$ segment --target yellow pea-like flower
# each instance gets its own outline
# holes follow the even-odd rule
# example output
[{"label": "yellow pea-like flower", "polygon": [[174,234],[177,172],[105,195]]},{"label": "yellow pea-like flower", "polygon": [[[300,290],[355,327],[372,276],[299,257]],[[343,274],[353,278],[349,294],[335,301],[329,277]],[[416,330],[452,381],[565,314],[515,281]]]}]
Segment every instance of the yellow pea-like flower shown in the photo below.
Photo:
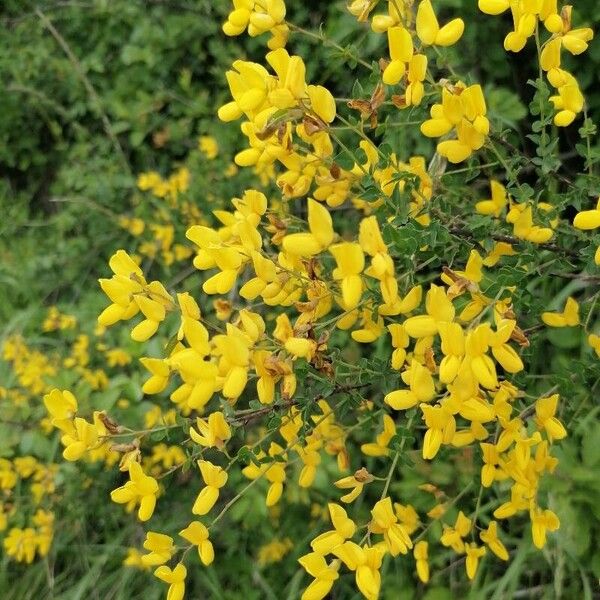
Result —
[{"label": "yellow pea-like flower", "polygon": [[431,45],[448,46],[455,44],[462,37],[464,30],[464,21],[459,18],[454,19],[440,28],[438,20],[430,0],[422,0],[419,4],[417,11],[416,22],[416,31],[419,38],[425,46]]},{"label": "yellow pea-like flower", "polygon": [[417,575],[422,582],[426,584],[429,580],[430,574],[428,559],[428,542],[422,540],[416,543],[413,552],[416,564]]},{"label": "yellow pea-like flower", "polygon": [[389,50],[391,61],[384,71],[382,78],[384,83],[388,85],[394,85],[398,83],[403,76],[406,70],[406,66],[412,59],[414,50],[412,38],[408,30],[400,26],[391,27],[387,30]]},{"label": "yellow pea-like flower", "polygon": [[545,545],[546,541],[547,532],[556,530],[560,527],[560,523],[559,519],[555,513],[549,510],[543,510],[536,507],[531,511],[531,524],[532,536],[534,544],[538,549],[542,549]]},{"label": "yellow pea-like flower", "polygon": [[580,324],[579,313],[579,305],[576,300],[571,297],[569,297],[566,302],[564,310],[561,312],[544,312],[541,316],[543,322],[550,327],[572,327]]},{"label": "yellow pea-like flower", "polygon": [[600,336],[595,334],[590,334],[588,337],[588,343],[594,350],[599,358],[600,358]]},{"label": "yellow pea-like flower", "polygon": [[599,199],[597,208],[595,209],[579,212],[575,217],[573,223],[574,227],[581,230],[592,230],[600,227],[600,201]]},{"label": "yellow pea-like flower", "polygon": [[480,531],[480,538],[496,556],[505,562],[510,558],[507,549],[498,537],[497,528],[497,521],[491,521],[486,531]]},{"label": "yellow pea-like flower", "polygon": [[479,559],[485,555],[486,551],[485,547],[478,547],[474,542],[469,544],[465,545],[466,561],[465,566],[467,575],[469,580],[473,580],[475,576],[479,563]]},{"label": "yellow pea-like flower", "polygon": [[149,552],[141,557],[141,562],[146,566],[157,566],[165,563],[169,561],[177,549],[173,544],[173,538],[167,535],[149,531],[146,536],[143,546]]},{"label": "yellow pea-like flower", "polygon": [[309,85],[307,88],[307,92],[309,97],[312,111],[321,119],[326,123],[330,123],[335,119],[336,113],[336,107],[335,100],[330,92],[325,87],[317,85]]},{"label": "yellow pea-like flower", "polygon": [[43,402],[51,417],[53,425],[64,431],[68,427],[76,413],[78,408],[77,398],[68,390],[60,391],[57,387],[43,397]]},{"label": "yellow pea-like flower", "polygon": [[330,567],[327,562],[324,556],[315,552],[312,552],[299,558],[298,561],[308,574],[314,578],[313,582],[306,589],[301,596],[301,600],[321,600],[327,596],[339,576],[337,569],[339,567],[334,563],[340,561],[334,561]]},{"label": "yellow pea-like flower", "polygon": [[196,422],[197,432],[194,428],[190,428],[190,436],[193,441],[205,447],[215,447],[220,449],[224,448],[226,441],[230,439],[232,434],[231,429],[222,412],[217,411],[210,414],[207,420],[197,417]]},{"label": "yellow pea-like flower", "polygon": [[85,452],[95,446],[98,442],[98,432],[94,425],[79,417],[75,417],[73,424],[74,426],[71,432],[67,432],[61,437],[61,442],[65,447],[63,453],[63,457],[68,461],[75,461],[82,457]]},{"label": "yellow pea-like flower", "polygon": [[167,600],[183,600],[185,593],[185,579],[187,575],[187,570],[183,563],[179,563],[172,569],[164,565],[160,566],[154,571],[154,575],[159,579],[169,584],[169,587],[167,595]]},{"label": "yellow pea-like flower", "polygon": [[159,490],[157,481],[144,473],[139,463],[132,461],[129,465],[129,474],[130,480],[123,486],[112,491],[111,496],[112,501],[120,504],[139,503],[138,518],[142,521],[146,521],[150,519],[154,511],[156,503],[156,498]]},{"label": "yellow pea-like flower", "polygon": [[194,545],[197,546],[199,558],[203,565],[208,566],[214,561],[214,551],[213,546],[209,539],[209,532],[205,525],[198,521],[193,521],[188,526],[188,527],[179,532],[179,535]]},{"label": "yellow pea-like flower", "polygon": [[295,233],[287,235],[283,238],[283,247],[285,251],[293,255],[305,257],[312,256],[321,252],[328,248],[333,241],[335,234],[333,229],[332,218],[327,208],[320,203],[310,198],[308,200],[308,221],[310,233]]},{"label": "yellow pea-like flower", "polygon": [[444,406],[432,406],[425,404],[420,405],[427,428],[423,442],[422,455],[424,459],[429,460],[434,459],[443,443],[450,443],[454,436],[456,429],[456,423],[452,413],[447,410]]},{"label": "yellow pea-like flower", "polygon": [[384,401],[395,410],[407,410],[415,406],[419,403],[419,400],[413,392],[409,390],[396,390],[385,395]]},{"label": "yellow pea-like flower", "polygon": [[506,190],[502,184],[495,180],[490,181],[491,193],[491,199],[478,201],[475,207],[476,211],[480,214],[487,215],[492,215],[495,217],[499,217],[501,213],[508,203],[508,199]]},{"label": "yellow pea-like flower", "polygon": [[218,499],[220,488],[226,484],[229,475],[222,468],[204,460],[199,460],[198,465],[200,469],[202,477],[206,485],[199,493],[192,508],[192,514],[205,515],[211,510]]},{"label": "yellow pea-like flower", "polygon": [[329,250],[336,260],[337,267],[333,272],[333,276],[335,280],[341,281],[342,293],[345,310],[351,310],[359,304],[363,289],[363,284],[360,275],[364,268],[365,264],[364,252],[358,243],[345,242],[330,246]]},{"label": "yellow pea-like flower", "polygon": [[398,522],[398,518],[393,510],[392,503],[389,496],[377,502],[371,511],[372,519],[369,527],[372,532],[383,534],[385,543],[390,554],[395,557],[399,554],[407,554],[409,549],[413,547],[412,541],[409,536],[404,526]]},{"label": "yellow pea-like flower", "polygon": [[559,398],[557,394],[537,400],[535,405],[536,415],[536,424],[538,428],[545,431],[550,441],[564,439],[567,435],[566,430],[562,423],[555,417]]},{"label": "yellow pea-like flower", "polygon": [[311,541],[311,546],[314,552],[322,555],[326,555],[346,540],[352,537],[356,530],[356,524],[348,517],[345,509],[339,505],[331,503],[328,506],[331,521],[335,529],[321,534]]}]

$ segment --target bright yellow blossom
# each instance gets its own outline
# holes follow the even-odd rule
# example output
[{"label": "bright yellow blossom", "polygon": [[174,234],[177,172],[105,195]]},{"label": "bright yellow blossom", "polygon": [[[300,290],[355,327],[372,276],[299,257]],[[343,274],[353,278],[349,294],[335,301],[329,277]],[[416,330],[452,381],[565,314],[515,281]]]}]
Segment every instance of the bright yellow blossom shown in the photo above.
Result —
[{"label": "bright yellow blossom", "polygon": [[208,530],[205,525],[198,521],[192,521],[187,528],[179,532],[179,535],[194,545],[198,547],[198,554],[201,561],[205,566],[209,566],[214,561],[214,552],[212,544],[209,539],[209,535]]},{"label": "bright yellow blossom", "polygon": [[541,317],[543,322],[550,327],[571,327],[579,325],[580,322],[579,317],[579,304],[571,297],[569,297],[566,302],[564,310],[561,313],[547,312],[542,313]]},{"label": "bright yellow blossom", "polygon": [[200,469],[202,477],[206,485],[200,492],[197,497],[192,508],[192,513],[198,515],[205,515],[210,511],[218,499],[219,495],[219,491],[226,483],[229,475],[222,468],[204,460],[199,460],[198,465]]},{"label": "bright yellow blossom", "polygon": [[154,575],[159,579],[169,584],[169,587],[167,595],[167,600],[183,600],[185,593],[185,579],[187,575],[187,570],[182,563],[179,563],[172,569],[165,565],[161,565],[154,571]]}]

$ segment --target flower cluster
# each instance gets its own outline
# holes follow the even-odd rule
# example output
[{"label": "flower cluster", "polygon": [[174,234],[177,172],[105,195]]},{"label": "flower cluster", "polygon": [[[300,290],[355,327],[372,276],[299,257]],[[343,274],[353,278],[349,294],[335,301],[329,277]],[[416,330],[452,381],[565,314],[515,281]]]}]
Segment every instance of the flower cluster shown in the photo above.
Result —
[{"label": "flower cluster", "polygon": [[[550,98],[555,108],[554,124],[560,127],[569,126],[584,108],[584,98],[581,92],[576,78],[570,73],[562,68],[561,57],[563,48],[572,55],[579,55],[585,51],[593,37],[592,28],[572,28],[572,5],[565,5],[559,13],[557,0],[545,0],[537,2],[511,2],[507,0],[479,0],[478,4],[481,11],[490,15],[499,15],[510,8],[513,16],[514,30],[507,34],[504,41],[504,46],[507,51],[520,52],[525,46],[529,38],[535,37],[541,69],[546,72],[548,80],[558,93]],[[540,24],[551,34],[543,43],[540,38]]]},{"label": "flower cluster", "polygon": [[[373,39],[371,62],[331,42],[358,69],[365,69],[369,99],[342,79],[329,88],[307,82],[308,63],[288,50],[297,35],[323,39],[287,22],[284,0],[235,0],[222,29],[227,36],[272,34],[264,64],[238,59],[226,74],[231,100],[217,110],[221,122],[239,121],[246,146],[235,154],[234,162],[255,178],[224,205],[210,192],[196,203],[189,192],[195,175],[182,165],[165,178],[153,171],[140,174],[136,185],[153,208],[152,220],[136,210],[114,220],[138,242],[134,248],[124,245],[109,258],[110,277],[98,281],[110,303],[97,318],[97,340],[77,328],[77,320],[52,307],[41,329],[72,336],[65,358],[57,362],[9,337],[2,350],[25,394],[0,388],[0,399],[18,407],[40,397],[47,412],[40,426],[47,436],[58,430],[66,462],[99,463],[111,474],[110,500],[121,505],[120,518],[144,528],[145,540],[131,538],[124,565],[149,571],[169,586],[167,598],[180,600],[195,570],[219,562],[232,508],[249,495],[273,525],[273,536],[256,550],[261,568],[290,557],[309,575],[302,599],[321,600],[337,586],[343,595],[353,585],[367,600],[377,600],[385,583],[384,563],[406,560],[423,585],[443,560],[463,562],[465,586],[497,560],[507,562],[522,537],[542,550],[561,521],[544,488],[559,464],[554,446],[566,437],[571,410],[568,389],[544,384],[553,376],[530,355],[538,333],[587,335],[586,361],[600,355],[600,338],[592,318],[597,295],[575,286],[541,309],[533,292],[542,268],[530,255],[577,257],[581,247],[594,268],[584,232],[600,228],[600,208],[579,211],[571,225],[563,216],[565,205],[542,179],[534,191],[514,167],[519,159],[499,152],[494,135],[510,148],[487,108],[482,85],[448,67],[446,49],[458,43],[466,29],[462,18],[445,19],[429,0],[383,3],[353,0],[347,8]],[[557,90],[555,125],[569,126],[585,106],[576,79],[561,68],[561,49],[580,55],[592,38],[592,30],[571,28],[571,8],[549,1],[479,0],[480,10],[493,15],[511,8],[515,28],[505,39],[505,49],[518,53],[532,36],[538,44],[540,67]],[[53,534],[53,513],[38,505],[56,490],[55,470],[30,455],[0,461],[0,532],[8,528],[14,491],[27,479],[36,512],[9,531],[3,542],[8,556],[25,563],[48,554]],[[290,506],[305,513],[309,534],[296,538],[278,528]],[[220,140],[204,135],[195,150],[212,163],[220,154]],[[70,385],[49,384],[61,367],[71,374]],[[395,118],[403,128],[402,143],[390,144]],[[439,483],[435,467],[454,474]],[[181,277],[169,268],[190,261]],[[447,172],[447,164],[467,162],[468,166]],[[543,165],[541,160],[527,158],[527,169]],[[540,22],[552,35],[541,43]],[[120,396],[126,385],[135,390],[129,399]],[[583,206],[570,190],[569,202]],[[559,244],[576,240],[576,250]],[[228,179],[238,168],[222,169]],[[112,380],[98,364],[117,374]]]}]

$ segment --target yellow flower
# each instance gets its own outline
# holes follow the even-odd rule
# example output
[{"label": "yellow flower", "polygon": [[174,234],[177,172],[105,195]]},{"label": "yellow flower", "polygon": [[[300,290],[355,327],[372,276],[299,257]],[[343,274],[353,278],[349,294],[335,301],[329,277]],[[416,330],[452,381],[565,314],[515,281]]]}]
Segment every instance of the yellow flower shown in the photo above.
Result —
[{"label": "yellow flower", "polygon": [[457,517],[454,527],[450,527],[444,524],[443,533],[440,539],[442,545],[452,548],[455,552],[460,553],[465,552],[465,546],[463,538],[467,536],[471,529],[472,522],[460,511]]},{"label": "yellow flower", "polygon": [[506,561],[510,558],[507,549],[499,539],[497,535],[497,521],[491,521],[487,530],[480,532],[480,539],[489,547],[492,552],[502,560]]},{"label": "yellow flower", "polygon": [[372,343],[383,334],[385,330],[382,317],[378,316],[377,320],[373,320],[373,312],[370,308],[366,308],[360,312],[360,329],[355,329],[351,334],[352,339],[360,343]]},{"label": "yellow flower", "polygon": [[441,347],[444,357],[440,363],[439,368],[439,377],[441,382],[446,384],[451,383],[456,377],[460,368],[465,351],[465,338],[463,329],[458,323],[440,322],[438,325],[438,330],[441,342]]},{"label": "yellow flower", "polygon": [[198,547],[198,554],[201,561],[205,566],[209,566],[214,561],[214,552],[212,544],[209,540],[209,532],[205,525],[198,521],[192,521],[187,528],[179,532],[179,535],[194,545]]},{"label": "yellow flower", "polygon": [[575,217],[573,223],[574,227],[581,230],[592,230],[600,227],[600,200],[599,198],[596,209],[579,212]]},{"label": "yellow flower", "polygon": [[277,457],[283,458],[283,462],[275,460],[266,466],[265,471],[265,477],[270,484],[266,498],[266,506],[271,507],[278,503],[283,493],[283,484],[285,480],[285,466],[287,458],[283,448],[278,443],[272,442],[269,448],[268,455],[274,458]]},{"label": "yellow flower", "polygon": [[590,334],[588,337],[588,343],[595,351],[597,356],[600,358],[600,336],[599,336],[595,334]]},{"label": "yellow flower", "polygon": [[534,544],[537,548],[542,549],[546,542],[546,537],[547,531],[556,531],[560,526],[560,522],[556,514],[550,510],[543,510],[538,507],[534,507],[531,512],[531,524],[532,536]]},{"label": "yellow flower", "polygon": [[322,86],[318,85],[308,85],[307,90],[308,96],[310,100],[311,109],[320,119],[326,123],[330,123],[335,119],[336,113],[336,104],[331,92]]},{"label": "yellow flower", "polygon": [[420,541],[416,543],[413,553],[416,563],[417,574],[420,580],[424,583],[428,582],[430,573],[428,559],[428,543],[425,541]]},{"label": "yellow flower", "polygon": [[421,124],[421,132],[428,137],[440,137],[448,133],[454,128],[457,139],[444,140],[438,144],[437,151],[453,163],[461,162],[470,156],[474,150],[480,149],[485,141],[485,137],[489,132],[489,122],[486,116],[487,109],[481,86],[476,84],[466,87],[460,83],[452,87],[445,86],[442,91],[442,104],[434,104],[430,109],[431,118]]},{"label": "yellow flower", "polygon": [[356,530],[356,525],[347,515],[346,510],[339,505],[329,502],[328,507],[331,521],[335,529],[321,534],[311,541],[311,546],[314,552],[321,555],[327,555],[336,547],[353,536]]},{"label": "yellow flower", "polygon": [[570,125],[575,119],[578,113],[582,112],[585,100],[584,97],[575,78],[569,74],[565,73],[566,82],[558,88],[558,95],[551,96],[550,100],[557,112],[554,117],[554,124],[559,127],[565,127]]},{"label": "yellow flower", "polygon": [[388,456],[390,452],[388,446],[389,442],[396,433],[396,428],[394,420],[388,415],[383,415],[383,423],[384,427],[382,432],[377,435],[375,443],[370,443],[361,445],[361,451],[368,456]]},{"label": "yellow flower", "polygon": [[76,413],[78,408],[78,404],[76,398],[70,391],[66,390],[61,391],[55,388],[43,397],[44,404],[50,415],[52,424],[56,427],[64,431],[68,427]]},{"label": "yellow flower", "polygon": [[483,12],[490,15],[496,15],[500,14],[508,9],[510,5],[510,0],[479,0],[478,5],[479,9]]},{"label": "yellow flower", "polygon": [[185,593],[185,579],[187,575],[186,567],[181,563],[179,563],[172,569],[164,565],[157,568],[154,573],[157,578],[169,584],[169,587],[167,595],[167,600],[183,600]]},{"label": "yellow flower", "polygon": [[197,497],[192,509],[192,514],[205,515],[210,511],[218,499],[220,488],[226,484],[228,478],[228,474],[221,467],[214,465],[208,461],[202,460],[198,460],[198,465],[200,469],[202,477],[206,485],[200,492]]},{"label": "yellow flower", "polygon": [[[242,334],[240,330],[228,324],[227,329],[227,335],[217,335],[212,340],[216,347],[221,359],[219,364],[220,374],[224,379],[222,394],[227,398],[234,401],[241,395],[246,386],[248,377],[248,371],[250,359],[249,339]],[[214,388],[207,397],[203,405],[209,400]]]},{"label": "yellow flower", "polygon": [[287,235],[283,238],[283,247],[285,251],[293,255],[304,257],[309,257],[318,254],[326,249],[331,245],[335,234],[333,229],[331,216],[327,208],[309,197],[308,202],[308,222],[310,233],[295,233]]},{"label": "yellow flower", "polygon": [[269,31],[272,36],[267,44],[272,49],[283,47],[286,43],[289,32],[285,19],[286,9],[284,0],[266,0],[257,4],[251,0],[233,0],[234,6],[222,28],[224,33],[229,36],[237,36],[247,29],[249,35],[255,37]]},{"label": "yellow flower", "polygon": [[435,457],[443,443],[450,444],[453,438],[456,430],[456,423],[452,413],[447,410],[444,406],[432,406],[425,404],[421,404],[420,407],[423,413],[423,418],[427,426],[427,430],[424,437],[423,443],[422,454],[423,458],[431,460]]},{"label": "yellow flower", "polygon": [[495,180],[490,180],[491,194],[491,199],[481,200],[476,204],[475,208],[478,213],[484,215],[492,215],[497,218],[508,204],[508,199],[506,190],[502,184]]},{"label": "yellow flower", "polygon": [[141,562],[146,566],[157,566],[168,562],[176,551],[176,549],[173,544],[173,540],[170,536],[149,531],[146,536],[143,546],[149,552],[141,557]]},{"label": "yellow flower", "polygon": [[345,503],[351,503],[361,494],[365,484],[369,483],[374,480],[372,476],[365,468],[361,468],[352,475],[351,476],[347,476],[334,482],[335,486],[340,489],[349,489],[351,491],[340,498],[341,501]]},{"label": "yellow flower", "polygon": [[416,18],[416,31],[419,38],[424,45],[450,46],[454,44],[461,38],[464,31],[464,23],[462,19],[458,18],[454,19],[440,28],[439,23],[434,11],[430,0],[422,0],[419,5]]},{"label": "yellow flower", "polygon": [[160,176],[157,172],[151,171],[146,173],[142,173],[138,176],[137,183],[138,188],[143,191],[146,191],[156,187],[162,180]]},{"label": "yellow flower", "polygon": [[209,160],[213,160],[217,157],[219,150],[218,144],[215,138],[211,136],[200,136],[198,144],[199,150],[203,152],[203,153]]},{"label": "yellow flower", "polygon": [[395,27],[390,27],[387,31],[389,48],[391,61],[385,69],[382,78],[384,83],[388,85],[394,85],[398,83],[405,73],[407,63],[411,61],[414,51],[412,38],[408,30],[400,26]]},{"label": "yellow flower", "polygon": [[292,540],[288,538],[281,540],[275,539],[259,548],[258,555],[258,559],[259,565],[264,566],[281,561],[289,552],[294,546]]},{"label": "yellow flower", "polygon": [[554,416],[556,412],[559,398],[559,394],[553,394],[552,396],[541,398],[537,400],[535,404],[536,418],[536,424],[539,429],[544,429],[550,441],[564,439],[567,435],[566,429],[558,419]]},{"label": "yellow flower", "polygon": [[295,358],[304,358],[309,361],[311,361],[316,351],[317,345],[315,341],[310,339],[297,337],[291,337],[286,340],[284,345],[287,352]]},{"label": "yellow flower", "polygon": [[404,323],[405,330],[411,338],[419,338],[434,335],[438,332],[437,323],[441,321],[444,322],[451,322],[454,320],[455,310],[453,305],[446,295],[443,287],[432,284],[429,291],[427,292],[425,305],[427,314],[408,318]]},{"label": "yellow flower", "polygon": [[489,342],[494,358],[503,368],[507,373],[516,373],[521,371],[525,368],[520,357],[517,353],[508,343],[516,327],[516,321],[509,319],[499,319],[497,326],[497,331],[490,334]]},{"label": "yellow flower", "polygon": [[381,576],[379,572],[385,551],[380,545],[369,547],[365,546],[361,548],[358,544],[348,541],[334,549],[333,553],[344,562],[344,563],[351,571],[355,571],[355,580],[358,588],[363,595],[368,600],[378,600],[381,583]]},{"label": "yellow flower", "polygon": [[384,397],[384,401],[395,410],[407,410],[415,406],[420,402],[429,402],[434,398],[436,393],[434,381],[429,370],[414,359],[409,368],[402,373],[402,378],[409,386],[410,390],[398,390],[390,392]]},{"label": "yellow flower", "polygon": [[61,438],[61,442],[65,447],[63,454],[64,459],[70,461],[75,461],[82,457],[85,452],[93,448],[98,442],[98,432],[96,426],[87,422],[84,418],[75,417],[72,430],[65,433]]},{"label": "yellow flower", "polygon": [[3,543],[6,554],[19,562],[24,562],[28,564],[32,563],[36,552],[36,531],[32,528],[21,529],[19,528],[12,528]]},{"label": "yellow flower", "polygon": [[485,555],[486,551],[485,547],[478,547],[474,542],[469,544],[465,545],[466,561],[466,570],[468,578],[471,580],[474,578],[478,567],[479,559]]},{"label": "yellow flower", "polygon": [[154,358],[141,357],[140,361],[145,368],[150,371],[151,377],[146,381],[142,387],[143,392],[150,395],[160,393],[167,387],[170,374],[170,369],[168,364],[165,360]]},{"label": "yellow flower", "polygon": [[142,554],[135,548],[127,548],[127,555],[123,561],[124,566],[132,567],[140,569],[149,569],[142,561]]},{"label": "yellow flower", "polygon": [[373,519],[369,526],[370,530],[374,533],[382,533],[387,547],[392,556],[396,556],[401,553],[406,554],[413,545],[404,525],[398,523],[398,519],[392,508],[392,503],[390,497],[386,498],[377,502],[371,511]]},{"label": "yellow flower", "polygon": [[570,327],[580,325],[579,312],[579,304],[571,297],[569,297],[566,302],[564,310],[560,313],[552,312],[544,312],[541,316],[543,322],[550,327]]},{"label": "yellow flower", "polygon": [[308,574],[312,576],[314,580],[302,594],[301,600],[321,600],[327,596],[333,586],[334,581],[338,579],[339,575],[336,568],[327,564],[324,556],[315,552],[299,557],[298,561]]},{"label": "yellow flower", "polygon": [[98,323],[103,326],[109,326],[121,320],[127,320],[136,315],[141,311],[145,319],[135,326],[131,332],[132,339],[139,342],[146,341],[155,334],[160,324],[165,318],[167,309],[173,309],[173,300],[161,283],[157,281],[147,283],[140,268],[132,258],[123,250],[119,250],[110,258],[109,265],[114,274],[111,279],[100,279],[99,282],[102,289],[112,302],[98,317]]},{"label": "yellow flower", "polygon": [[517,253],[513,248],[511,244],[504,242],[496,242],[493,247],[492,251],[483,259],[483,265],[487,267],[492,267],[496,265],[503,256],[513,256],[517,254]]},{"label": "yellow flower", "polygon": [[497,446],[489,443],[481,443],[482,456],[484,464],[481,471],[481,481],[483,486],[487,488],[491,486],[495,479],[499,479],[502,478],[503,472],[501,466],[502,463]]},{"label": "yellow flower", "polygon": [[129,466],[129,474],[130,480],[124,485],[112,491],[111,496],[112,501],[121,504],[130,504],[134,506],[139,502],[138,518],[142,521],[146,521],[150,519],[154,511],[156,503],[156,497],[159,490],[157,481],[153,478],[144,474],[141,466],[136,462],[131,462]]},{"label": "yellow flower", "polygon": [[363,290],[363,284],[360,275],[364,268],[365,264],[364,254],[361,246],[357,243],[344,242],[330,246],[329,250],[336,260],[337,267],[333,272],[333,276],[335,280],[341,281],[342,295],[344,303],[344,309],[347,311],[354,309],[360,302],[361,295]]},{"label": "yellow flower", "polygon": [[199,433],[191,427],[189,432],[191,439],[195,442],[206,447],[215,447],[219,449],[224,448],[226,441],[231,438],[231,430],[222,412],[214,412],[209,415],[208,420],[197,417],[196,423]]},{"label": "yellow flower", "polygon": [[418,528],[420,522],[418,514],[412,505],[409,504],[405,505],[398,503],[394,503],[394,510],[400,522],[404,527],[407,533],[410,535]]},{"label": "yellow flower", "polygon": [[37,460],[32,456],[23,456],[21,457],[16,457],[13,461],[14,468],[21,478],[27,478],[34,474],[38,468],[39,464]]},{"label": "yellow flower", "polygon": [[136,218],[129,218],[123,216],[118,219],[119,226],[127,230],[131,235],[135,236],[139,236],[144,232],[145,228],[145,223],[142,219]]},{"label": "yellow flower", "polygon": [[[232,313],[232,307],[230,302],[226,300],[221,299],[213,300],[213,306],[215,310],[215,315],[218,320],[223,321],[228,321]],[[241,289],[240,294],[241,296]]]},{"label": "yellow flower", "polygon": [[393,369],[397,370],[401,369],[405,362],[407,354],[406,348],[408,347],[410,342],[408,334],[407,334],[403,325],[398,323],[394,323],[387,326],[392,338],[391,342],[394,349],[391,359],[391,365]]},{"label": "yellow flower", "polygon": [[405,93],[405,102],[406,106],[418,106],[421,102],[424,96],[424,88],[423,81],[426,79],[428,59],[424,54],[414,54],[408,64],[407,78],[408,84]]},{"label": "yellow flower", "polygon": [[[494,362],[486,353],[489,348],[492,332],[489,323],[484,323],[469,331],[466,337],[465,345],[467,358],[470,363],[472,373],[478,383],[488,389],[495,389],[498,385],[496,368]],[[482,420],[480,421],[492,420],[485,418],[479,418],[474,415],[474,418],[469,420]]]}]

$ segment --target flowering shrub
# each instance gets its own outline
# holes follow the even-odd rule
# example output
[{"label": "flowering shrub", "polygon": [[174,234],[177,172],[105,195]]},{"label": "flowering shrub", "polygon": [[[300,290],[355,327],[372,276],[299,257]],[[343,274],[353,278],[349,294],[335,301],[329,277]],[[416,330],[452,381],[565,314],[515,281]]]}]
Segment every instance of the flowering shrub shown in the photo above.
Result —
[{"label": "flowering shrub", "polygon": [[[80,477],[85,490],[69,489],[71,502],[102,493],[110,514],[133,527],[123,565],[150,572],[167,586],[169,600],[180,600],[205,567],[252,552],[261,568],[289,558],[276,584],[256,574],[266,596],[281,597],[268,586],[308,600],[331,597],[395,597],[399,579],[447,585],[448,566],[462,591],[473,585],[491,591],[528,549],[546,550],[560,534],[561,514],[551,503],[561,443],[569,436],[599,379],[600,331],[596,325],[600,213],[595,129],[575,74],[566,70],[568,55],[584,54],[594,35],[591,28],[576,25],[572,7],[552,1],[480,1],[478,19],[467,23],[437,2],[355,0],[347,6],[354,34],[368,36],[372,43],[349,48],[287,20],[284,0],[235,0],[222,30],[228,36],[248,35],[268,44],[263,61],[235,60],[226,75],[231,99],[217,110],[222,122],[243,122],[233,165],[220,160],[218,139],[204,135],[198,142],[206,166],[241,184],[237,196],[226,203],[209,188],[194,198],[188,192],[195,173],[181,165],[165,176],[146,171],[136,180],[143,202],[117,222],[135,241],[115,250],[99,282],[105,300],[94,331],[80,331],[77,319],[51,307],[41,329],[71,335],[70,354],[61,359],[32,350],[21,337],[8,338],[3,350],[17,381],[2,391],[17,420],[45,414],[39,424],[45,433],[0,462],[5,553],[11,560],[29,563],[49,555],[57,510],[66,521],[64,484],[69,477]],[[502,102],[488,112],[486,83],[457,54],[465,29],[511,8],[514,28],[503,38],[506,52],[535,54],[526,140],[502,112]],[[344,58],[344,69],[322,83],[308,57],[293,53],[297,39],[316,43]],[[582,168],[575,174],[564,169],[560,157],[564,128],[581,140],[574,145]],[[59,438],[62,456],[46,464],[35,456],[35,444],[46,445]],[[232,533],[234,522],[253,531],[248,553]],[[183,264],[181,275],[167,278],[164,269]]]}]

